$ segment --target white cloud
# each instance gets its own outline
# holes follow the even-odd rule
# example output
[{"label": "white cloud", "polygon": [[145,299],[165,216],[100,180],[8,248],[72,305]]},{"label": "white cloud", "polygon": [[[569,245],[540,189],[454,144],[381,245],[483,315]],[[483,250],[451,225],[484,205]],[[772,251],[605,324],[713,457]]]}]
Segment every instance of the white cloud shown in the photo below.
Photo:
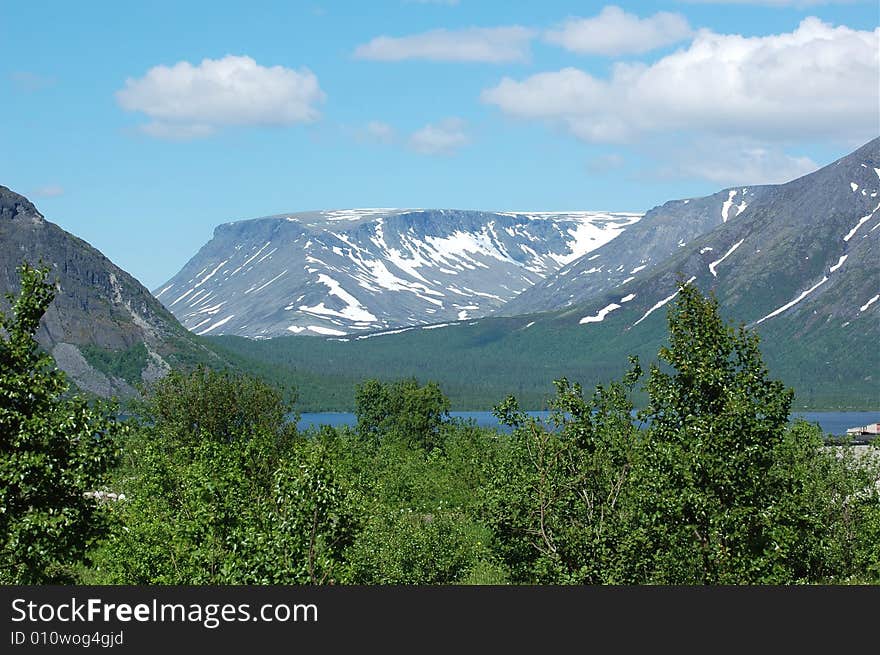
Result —
[{"label": "white cloud", "polygon": [[316,106],[326,98],[315,75],[307,69],[295,70],[279,66],[268,67],[260,66],[251,57],[230,55],[218,60],[204,59],[197,67],[184,60],[172,66],[155,66],[141,78],[126,80],[125,87],[115,94],[122,109],[143,113],[153,120],[141,128],[145,133],[162,138],[182,139],[207,136],[223,126],[244,125],[278,126],[317,120],[320,116]]},{"label": "white cloud", "polygon": [[519,26],[490,28],[468,28],[459,30],[438,29],[419,34],[400,37],[379,36],[356,48],[354,56],[361,59],[385,61],[398,61],[412,59],[422,59],[434,61],[500,63],[504,62],[527,61],[530,56],[529,45],[535,31]]},{"label": "white cloud", "polygon": [[560,125],[587,142],[629,142],[649,133],[662,133],[679,130],[768,139],[805,137],[866,140],[876,135],[880,95],[877,82],[880,72],[880,27],[872,32],[832,26],[812,17],[803,20],[794,32],[758,37],[719,34],[701,30],[690,45],[649,65],[617,63],[607,79],[598,78],[576,68],[537,74],[521,81],[505,78],[496,86],[483,91],[482,100],[517,118],[543,120]]},{"label": "white cloud", "polygon": [[32,193],[32,195],[47,198],[60,196],[64,194],[64,188],[58,185],[51,184],[49,185],[45,185],[36,189]]},{"label": "white cloud", "polygon": [[458,118],[448,118],[438,123],[427,125],[416,131],[410,136],[408,144],[410,148],[421,154],[432,155],[445,155],[452,154],[461,147],[468,144],[470,140],[465,131],[465,122]]},{"label": "white cloud", "polygon": [[685,40],[693,34],[686,18],[680,14],[665,12],[660,12],[646,18],[640,18],[636,15],[628,13],[618,6],[606,6],[597,16],[590,18],[569,18],[556,29],[545,32],[545,40],[574,52],[584,54],[617,55],[642,53]]},{"label": "white cloud", "polygon": [[760,184],[777,184],[787,182],[817,170],[820,166],[808,157],[788,155],[778,146],[767,146],[753,140],[741,139],[712,138],[702,139],[676,151],[663,153],[663,163],[657,175],[662,178],[700,178],[714,182],[723,187]]},{"label": "white cloud", "polygon": [[392,126],[386,123],[379,121],[370,121],[365,128],[360,134],[361,138],[386,144],[391,143],[396,139],[396,132]]}]

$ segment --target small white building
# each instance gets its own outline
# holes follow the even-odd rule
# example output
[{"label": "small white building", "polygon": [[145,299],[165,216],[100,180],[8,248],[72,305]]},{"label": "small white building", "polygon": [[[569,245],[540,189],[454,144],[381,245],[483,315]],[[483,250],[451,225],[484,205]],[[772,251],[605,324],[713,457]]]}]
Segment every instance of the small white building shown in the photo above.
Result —
[{"label": "small white building", "polygon": [[874,423],[864,426],[854,427],[847,429],[847,434],[854,435],[876,435],[880,434],[880,423]]}]

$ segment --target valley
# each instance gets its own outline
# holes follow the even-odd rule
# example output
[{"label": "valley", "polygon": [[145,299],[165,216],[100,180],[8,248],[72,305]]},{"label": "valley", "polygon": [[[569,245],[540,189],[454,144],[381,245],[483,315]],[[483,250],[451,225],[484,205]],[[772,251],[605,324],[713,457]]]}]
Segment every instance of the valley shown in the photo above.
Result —
[{"label": "valley", "polygon": [[129,397],[173,366],[233,367],[297,390],[301,411],[351,411],[355,385],[367,378],[415,377],[439,382],[457,410],[488,410],[512,392],[532,409],[545,409],[555,379],[565,377],[589,387],[621,376],[631,354],[650,364],[666,337],[666,314],[680,280],[713,294],[726,318],[757,333],[770,370],[796,391],[795,410],[860,410],[880,407],[878,370],[880,252],[880,138],[812,173],[784,184],[726,189],[706,197],[669,201],[643,214],[604,212],[532,213],[443,210],[342,210],[296,213],[223,224],[180,272],[155,291],[156,298],[90,246],[45,220],[30,201],[4,189],[0,239],[4,244],[5,289],[15,291],[14,253],[51,264],[58,273],[59,295],[44,320],[39,337],[81,389],[100,396]]}]

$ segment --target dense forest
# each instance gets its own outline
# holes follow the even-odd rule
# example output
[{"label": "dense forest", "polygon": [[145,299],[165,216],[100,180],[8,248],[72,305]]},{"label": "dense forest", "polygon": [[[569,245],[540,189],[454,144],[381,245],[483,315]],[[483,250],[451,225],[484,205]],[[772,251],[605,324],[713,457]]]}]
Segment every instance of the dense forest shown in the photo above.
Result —
[{"label": "dense forest", "polygon": [[[619,377],[588,390],[573,380],[559,378],[551,391],[552,421],[540,424],[522,411],[515,395],[497,399],[495,412],[510,432],[495,431],[449,417],[450,400],[436,382],[408,379],[359,381],[354,388],[356,427],[299,431],[289,419],[297,394],[240,372],[203,368],[175,371],[148,387],[130,416],[121,419],[115,406],[72,395],[63,375],[33,337],[54,292],[46,270],[21,267],[21,291],[0,319],[0,583],[178,584],[877,584],[880,580],[880,468],[876,452],[824,445],[820,429],[804,422],[788,423],[794,393],[767,371],[756,334],[723,320],[716,299],[683,282],[668,312],[666,344],[646,371],[634,356]],[[647,399],[633,421],[634,395]]]}]

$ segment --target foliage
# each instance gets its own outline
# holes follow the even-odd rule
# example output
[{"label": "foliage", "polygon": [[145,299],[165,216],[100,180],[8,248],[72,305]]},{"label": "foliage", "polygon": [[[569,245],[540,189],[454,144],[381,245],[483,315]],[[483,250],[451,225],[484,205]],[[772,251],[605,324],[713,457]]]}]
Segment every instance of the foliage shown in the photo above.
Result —
[{"label": "foliage", "polygon": [[505,461],[493,483],[489,498],[490,513],[501,544],[501,553],[517,580],[522,582],[595,584],[621,582],[621,551],[630,541],[627,530],[629,480],[638,442],[638,432],[632,421],[631,391],[642,373],[637,360],[633,357],[631,370],[622,381],[598,386],[590,399],[584,398],[581,386],[563,379],[556,381],[556,396],[552,404],[551,426],[545,426],[520,411],[514,398],[508,397],[496,410],[497,417],[510,426],[515,427]]},{"label": "foliage", "polygon": [[492,553],[492,533],[480,515],[481,495],[498,460],[499,442],[497,433],[445,415],[450,402],[435,384],[420,385],[413,379],[388,382],[369,381],[358,388],[360,426],[356,431],[339,430],[337,451],[360,499],[362,529],[346,553],[347,572],[344,582],[362,584],[444,584],[487,580],[498,584],[507,580],[506,568]]},{"label": "foliage", "polygon": [[352,572],[348,581],[357,584],[453,584],[469,575],[475,567],[481,567],[493,557],[490,549],[491,533],[486,527],[457,511],[446,509],[441,505],[430,512],[419,512],[411,508],[385,509],[379,514],[371,516],[363,532],[348,554],[349,562]]},{"label": "foliage", "polygon": [[139,342],[128,348],[118,352],[109,350],[90,344],[80,346],[79,350],[88,363],[98,370],[113,376],[127,381],[132,384],[140,382],[142,373],[150,360],[144,342]]},{"label": "foliage", "polygon": [[293,400],[284,401],[284,392],[254,377],[225,370],[217,371],[200,365],[190,372],[173,371],[158,381],[148,390],[150,401],[140,408],[146,423],[152,425],[164,439],[187,445],[194,445],[205,439],[227,442],[246,437],[252,433],[271,433],[282,437],[294,428],[296,417],[290,422]]},{"label": "foliage", "polygon": [[386,383],[372,378],[357,386],[355,399],[358,430],[364,438],[376,440],[381,436],[386,439],[391,439],[428,450],[437,445],[442,422],[447,418],[450,405],[449,399],[442,393],[438,384],[430,381],[422,387],[414,377]]},{"label": "foliage", "polygon": [[[279,395],[254,380],[200,371],[162,385],[147,399],[146,414],[159,420],[144,427],[128,446],[127,466],[118,482],[127,500],[114,507],[117,529],[97,557],[102,577],[106,582],[137,584],[314,584],[335,582],[343,549],[349,545],[355,524],[346,489],[338,477],[331,445],[322,439],[300,439],[292,425],[282,422],[286,409]],[[209,413],[210,421],[193,422],[174,420],[180,400],[171,390],[180,390]],[[240,393],[240,404],[233,401],[234,393]],[[191,418],[201,418],[194,408]]]},{"label": "foliage", "polygon": [[880,451],[875,447],[824,446],[819,427],[797,420],[785,433],[774,454],[774,462],[768,474],[771,484],[781,487],[783,492],[767,514],[767,528],[772,544],[769,554],[771,567],[763,581],[776,583],[821,581],[831,583],[880,581],[880,550],[877,546],[880,526]]},{"label": "foliage", "polygon": [[578,385],[557,381],[552,430],[521,414],[511,397],[496,409],[500,417],[516,429],[502,465],[490,485],[487,506],[500,554],[516,581],[553,583],[720,584],[814,582],[876,576],[879,556],[875,540],[878,513],[878,466],[841,457],[823,447],[817,432],[801,424],[787,425],[793,392],[770,377],[759,352],[757,335],[726,324],[718,314],[717,300],[680,281],[678,299],[668,313],[669,345],[660,348],[660,364],[652,365],[647,383],[648,408],[639,414],[649,427],[638,431],[631,420],[631,391],[640,374],[637,362],[621,382],[597,387],[590,402],[586,402]]},{"label": "foliage", "polygon": [[85,561],[88,548],[105,534],[107,527],[103,512],[90,492],[98,489],[117,454],[116,441],[125,428],[112,418],[112,406],[89,406],[83,398],[66,396],[68,387],[64,374],[55,367],[51,357],[39,348],[35,335],[41,318],[54,297],[53,285],[47,281],[48,268],[33,268],[25,263],[18,269],[22,287],[18,297],[8,296],[12,308],[11,317],[0,312],[0,498],[0,582],[7,584],[40,584],[72,581],[74,566]]},{"label": "foliage", "polygon": [[274,439],[226,442],[206,441],[195,448],[191,459],[176,462],[148,447],[142,466],[143,476],[129,489],[129,501],[117,508],[120,526],[98,558],[107,581],[146,584],[308,584],[332,583],[350,532],[352,518],[345,505],[345,493],[334,478],[334,471],[320,443],[301,442],[281,457],[274,451]]}]

